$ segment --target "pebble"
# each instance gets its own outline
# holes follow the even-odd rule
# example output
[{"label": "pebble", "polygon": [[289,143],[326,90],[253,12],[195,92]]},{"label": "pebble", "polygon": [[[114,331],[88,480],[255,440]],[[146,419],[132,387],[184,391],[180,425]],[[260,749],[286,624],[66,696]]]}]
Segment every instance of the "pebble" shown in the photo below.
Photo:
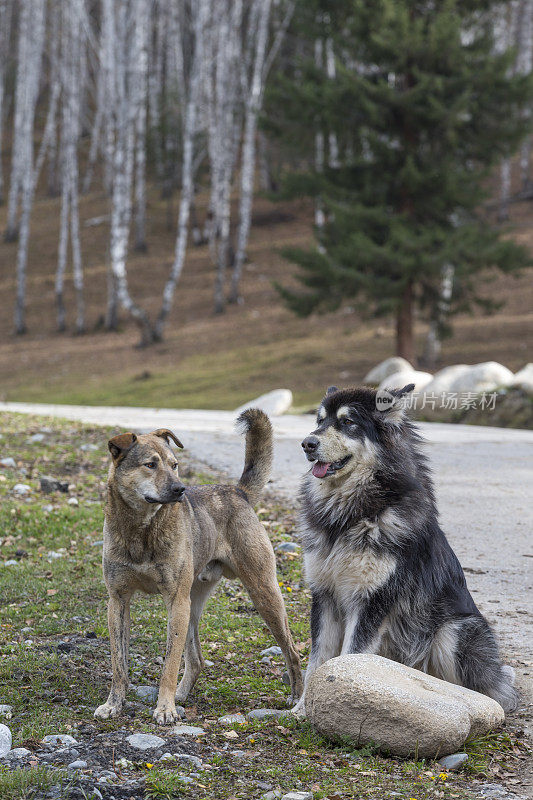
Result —
[{"label": "pebble", "polygon": [[172,733],[176,735],[204,736],[207,732],[201,727],[197,726],[181,725],[177,725],[172,729]]},{"label": "pebble", "polygon": [[79,759],[69,763],[67,768],[71,770],[86,769],[87,767],[87,762]]},{"label": "pebble", "polygon": [[13,711],[13,706],[6,704],[0,704],[0,715],[5,717],[9,719],[11,718]]},{"label": "pebble", "polygon": [[31,492],[31,488],[29,485],[21,483],[17,483],[13,488],[13,492],[18,495],[20,496],[24,496]]},{"label": "pebble", "polygon": [[261,658],[261,663],[266,665],[270,665],[272,664],[271,659],[267,656],[263,656],[265,657]]},{"label": "pebble", "polygon": [[174,757],[172,753],[166,752],[158,759],[159,762],[164,761],[170,760],[174,760]]},{"label": "pebble", "polygon": [[278,718],[285,715],[289,715],[290,713],[288,710],[286,711],[279,709],[275,709],[264,708],[260,709],[255,709],[251,711],[247,714],[248,719],[258,721],[263,721],[269,719]]},{"label": "pebble", "polygon": [[80,449],[85,452],[90,451],[94,451],[98,450],[98,446],[94,444],[90,443],[85,444],[81,445]]},{"label": "pebble", "polygon": [[14,566],[18,565],[19,562],[15,559],[9,559],[4,562],[5,567],[6,566]]},{"label": "pebble", "polygon": [[283,542],[276,546],[276,551],[280,552],[293,553],[300,551],[300,545],[295,542]]},{"label": "pebble", "polygon": [[270,791],[265,794],[261,796],[261,800],[276,800],[277,798],[281,798],[281,791],[279,790],[272,790],[274,791]]},{"label": "pebble", "polygon": [[156,703],[158,695],[158,691],[157,687],[145,685],[141,685],[134,688],[134,693],[141,701],[149,703]]},{"label": "pebble", "polygon": [[104,770],[100,772],[100,777],[109,778],[107,779],[113,780],[117,779],[117,775],[115,771],[109,770]]},{"label": "pebble", "polygon": [[16,468],[16,464],[15,460],[11,457],[8,457],[0,459],[0,466],[8,468]]},{"label": "pebble", "polygon": [[47,553],[47,558],[52,559],[57,559],[61,558],[65,555],[56,551],[51,551]]},{"label": "pebble", "polygon": [[4,757],[11,749],[12,739],[12,735],[10,730],[5,724],[0,724],[0,758]]},{"label": "pebble", "polygon": [[92,541],[92,546],[103,546],[103,540],[98,540],[93,542]]},{"label": "pebble", "polygon": [[43,511],[50,513],[54,510],[54,506],[51,504],[45,504],[47,505],[43,506]]},{"label": "pebble", "polygon": [[248,754],[244,751],[240,750],[232,750],[230,754],[236,758],[241,759],[247,758]]},{"label": "pebble", "polygon": [[208,659],[204,659],[204,665],[208,667],[210,667],[214,666],[214,662]]},{"label": "pebble", "polygon": [[166,743],[165,739],[155,735],[150,734],[136,733],[127,737],[126,740],[131,747],[140,750],[147,750],[161,747]]},{"label": "pebble", "polygon": [[310,792],[304,792],[297,791],[293,792],[290,792],[282,796],[282,800],[313,800],[313,794]]},{"label": "pebble", "polygon": [[41,476],[40,479],[40,488],[41,492],[46,493],[50,493],[55,491],[68,492],[68,482],[62,482],[50,476]]},{"label": "pebble", "polygon": [[73,506],[79,506],[79,502],[77,498],[73,497],[70,497],[68,501],[68,505]]},{"label": "pebble", "polygon": [[464,753],[455,753],[457,754],[452,754],[441,759],[438,762],[442,768],[451,771],[455,771],[459,769],[468,759],[468,754]]},{"label": "pebble", "polygon": [[45,437],[46,436],[42,433],[37,433],[29,437],[28,442],[33,443],[39,443],[44,441]]},{"label": "pebble", "polygon": [[271,647],[266,649],[260,652],[260,656],[264,657],[265,656],[280,656],[282,655],[282,651],[280,647],[278,646],[273,646]]},{"label": "pebble", "polygon": [[198,768],[202,768],[202,760],[198,757],[193,755],[182,753],[177,753],[174,757],[179,760],[188,762],[194,764]]},{"label": "pebble", "polygon": [[79,743],[75,738],[70,735],[66,734],[51,734],[46,736],[41,740],[43,744],[59,745],[57,744],[68,745],[75,745]]},{"label": "pebble", "polygon": [[27,756],[31,755],[31,751],[29,749],[22,747],[18,748],[15,748],[8,753],[6,758],[13,759],[21,759]]},{"label": "pebble", "polygon": [[246,724],[246,719],[242,713],[235,713],[223,716],[217,719],[220,725],[226,726],[230,726],[234,724]]}]

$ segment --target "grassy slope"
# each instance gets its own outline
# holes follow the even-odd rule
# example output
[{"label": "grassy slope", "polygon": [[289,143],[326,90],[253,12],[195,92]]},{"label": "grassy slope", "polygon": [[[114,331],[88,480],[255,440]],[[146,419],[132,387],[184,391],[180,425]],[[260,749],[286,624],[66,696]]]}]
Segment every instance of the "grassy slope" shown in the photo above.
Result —
[{"label": "grassy slope", "polygon": [[[82,337],[54,333],[54,273],[56,264],[59,209],[58,201],[39,196],[33,216],[28,271],[28,335],[14,339],[12,333],[16,244],[0,242],[0,283],[4,313],[0,315],[0,399],[214,408],[234,408],[251,397],[281,385],[293,389],[296,408],[315,404],[326,385],[358,382],[371,366],[393,353],[393,327],[389,319],[373,320],[347,306],[337,312],[302,320],[296,318],[282,306],[272,281],[292,284],[295,269],[278,255],[283,245],[305,245],[311,241],[311,211],[304,203],[273,203],[257,198],[249,254],[243,277],[244,305],[230,306],[222,316],[212,314],[214,271],[207,247],[190,247],[164,342],[143,352],[134,348],[138,335],[134,325],[123,317],[120,334],[104,333],[96,327],[105,309],[108,222],[86,227],[82,222],[108,213],[108,200],[96,192],[81,199],[82,241],[85,273],[88,334]],[[529,360],[533,336],[532,270],[517,279],[497,278],[486,289],[506,304],[494,317],[462,315],[456,319],[454,336],[445,343],[442,364],[497,360],[516,370]],[[176,201],[170,211],[171,225],[166,227],[167,208],[154,190],[148,197],[148,254],[129,254],[130,293],[154,316],[157,311],[174,248]],[[517,238],[532,246],[530,205],[512,207]],[[70,274],[65,287],[69,325],[73,325],[74,301]],[[422,351],[425,325],[417,325],[418,350]],[[0,231],[5,226],[5,207],[0,209]],[[197,204],[202,219],[204,197]]]},{"label": "grassy slope", "polygon": [[[15,706],[11,726],[15,746],[52,732],[72,732],[91,721],[94,707],[105,699],[109,682],[109,650],[105,617],[106,595],[101,576],[101,547],[95,545],[101,534],[109,430],[34,417],[2,414],[0,455],[14,457],[18,468],[0,470],[0,571],[3,601],[0,610],[0,701]],[[198,744],[198,753],[210,764],[189,787],[181,784],[177,767],[149,766],[141,760],[131,769],[146,776],[146,797],[233,798],[258,797],[262,792],[252,786],[257,779],[287,791],[297,789],[312,791],[315,798],[474,798],[475,783],[505,776],[515,781],[526,747],[508,730],[466,745],[472,757],[467,771],[457,775],[441,773],[436,764],[386,759],[368,750],[358,751],[348,743],[332,745],[313,733],[309,726],[291,719],[236,727],[230,747],[248,754],[235,765],[224,748],[229,733],[216,722],[218,715],[260,707],[285,707],[288,690],[282,683],[282,661],[275,657],[271,666],[260,663],[259,651],[274,642],[238,583],[225,581],[207,607],[200,629],[205,654],[213,663],[200,678],[187,710],[189,721],[199,721],[209,733]],[[131,680],[136,684],[156,685],[160,669],[155,659],[164,652],[165,613],[159,598],[138,597],[133,606]],[[278,572],[295,640],[305,660],[309,648],[309,595],[303,585],[299,556],[278,556]],[[13,774],[0,766],[0,797],[12,800],[31,796],[32,787],[65,780],[63,775],[52,777],[38,768]],[[125,727],[135,731],[162,732],[151,722],[150,709],[129,697],[129,715],[97,726],[105,732]],[[293,511],[267,505],[259,511],[274,543],[294,535]],[[40,475],[48,474],[71,483],[69,494],[44,495],[38,491]],[[180,473],[188,480],[211,482],[214,477],[195,471],[184,454]],[[57,642],[78,635],[78,645],[69,653],[58,652]],[[28,498],[17,498],[12,490],[17,481],[29,484],[32,490]],[[28,437],[44,429],[45,441],[34,443]],[[68,505],[68,496],[77,497],[79,506]],[[95,450],[80,450],[83,444],[97,445]],[[98,639],[84,639],[87,632],[96,632]],[[4,566],[9,559],[17,559],[17,565]]]}]

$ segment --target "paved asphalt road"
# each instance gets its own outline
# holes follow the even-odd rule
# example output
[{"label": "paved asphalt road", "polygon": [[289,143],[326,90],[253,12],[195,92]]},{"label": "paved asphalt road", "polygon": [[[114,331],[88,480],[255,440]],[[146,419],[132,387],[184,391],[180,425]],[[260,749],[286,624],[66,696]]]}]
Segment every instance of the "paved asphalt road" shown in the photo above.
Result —
[{"label": "paved asphalt road", "polygon": [[[533,672],[533,573],[533,431],[426,423],[421,426],[434,473],[442,525],[465,570],[469,586],[479,607],[497,629],[507,661],[515,666],[524,699],[532,700]],[[234,430],[235,415],[231,412],[139,408],[63,406],[17,403],[2,403],[0,410],[50,415],[99,424],[115,425],[140,431],[166,427],[174,429],[195,459],[224,472],[233,480],[239,476],[243,463],[244,443]],[[295,503],[300,478],[307,466],[300,448],[300,440],[314,428],[312,416],[286,416],[273,418],[275,434],[274,475],[268,491],[289,504]]]}]

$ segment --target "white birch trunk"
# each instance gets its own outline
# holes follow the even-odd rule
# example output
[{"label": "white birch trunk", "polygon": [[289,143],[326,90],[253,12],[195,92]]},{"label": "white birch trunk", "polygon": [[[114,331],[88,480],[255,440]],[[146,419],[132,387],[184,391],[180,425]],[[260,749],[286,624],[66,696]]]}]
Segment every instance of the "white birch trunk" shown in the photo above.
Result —
[{"label": "white birch trunk", "polygon": [[200,99],[202,72],[204,61],[204,30],[207,23],[209,7],[208,0],[197,0],[196,17],[194,21],[194,55],[190,70],[187,106],[183,136],[182,177],[182,185],[174,259],[169,277],[164,288],[162,303],[155,326],[155,337],[160,340],[173,303],[176,286],[182,272],[188,236],[190,211],[194,196],[194,178],[193,174],[194,140],[197,124],[198,107]]},{"label": "white birch trunk", "polygon": [[147,108],[147,35],[150,19],[148,4],[140,3],[135,20],[135,48],[137,61],[136,102],[137,107],[136,116],[135,171],[135,249],[139,252],[146,252],[146,190],[145,186],[146,172],[146,130]]},{"label": "white birch trunk", "polygon": [[0,206],[4,201],[3,159],[3,144],[4,114],[4,104],[6,71],[9,55],[9,47],[11,28],[11,22],[13,6],[12,0],[0,0]]},{"label": "white birch trunk", "polygon": [[[323,131],[319,130],[315,135],[315,168],[317,172],[322,172],[324,167],[325,155],[325,141]],[[315,199],[315,225],[319,230],[323,228],[325,221],[325,217],[321,198]],[[315,47],[314,52],[315,66],[320,70],[323,66],[323,40],[318,37],[315,41]]]},{"label": "white birch trunk", "polygon": [[255,150],[257,122],[262,100],[264,88],[264,69],[271,5],[270,0],[260,0],[260,12],[258,22],[252,79],[246,105],[245,124],[242,151],[240,197],[238,236],[230,292],[229,301],[235,303],[239,302],[239,287],[250,230],[255,170]]},{"label": "white birch trunk", "polygon": [[44,16],[45,4],[44,0],[23,0],[22,11],[27,13],[27,23],[26,34],[28,38],[26,50],[27,60],[24,65],[24,91],[21,133],[22,139],[20,150],[21,164],[21,212],[19,238],[17,257],[17,286],[14,319],[16,334],[23,334],[26,330],[25,312],[26,298],[26,273],[31,212],[35,188],[34,169],[33,124],[41,74],[41,63],[44,39]]}]

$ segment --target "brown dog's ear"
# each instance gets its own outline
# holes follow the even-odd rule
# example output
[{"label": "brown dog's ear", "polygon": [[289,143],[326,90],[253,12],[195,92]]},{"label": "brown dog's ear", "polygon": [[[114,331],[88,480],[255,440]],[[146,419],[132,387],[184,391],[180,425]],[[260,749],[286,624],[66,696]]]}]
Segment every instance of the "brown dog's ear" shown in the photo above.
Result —
[{"label": "brown dog's ear", "polygon": [[338,387],[334,386],[329,386],[326,391],[326,396],[327,396],[338,391]]},{"label": "brown dog's ear", "polygon": [[108,447],[114,462],[117,463],[124,458],[126,454],[137,441],[137,436],[133,433],[124,433],[111,438],[108,442]]},{"label": "brown dog's ear", "polygon": [[173,432],[167,429],[159,429],[152,432],[152,436],[153,435],[157,436],[166,440],[167,444],[169,444],[169,438],[173,440],[178,447],[183,449],[184,447],[180,440],[176,436]]}]

